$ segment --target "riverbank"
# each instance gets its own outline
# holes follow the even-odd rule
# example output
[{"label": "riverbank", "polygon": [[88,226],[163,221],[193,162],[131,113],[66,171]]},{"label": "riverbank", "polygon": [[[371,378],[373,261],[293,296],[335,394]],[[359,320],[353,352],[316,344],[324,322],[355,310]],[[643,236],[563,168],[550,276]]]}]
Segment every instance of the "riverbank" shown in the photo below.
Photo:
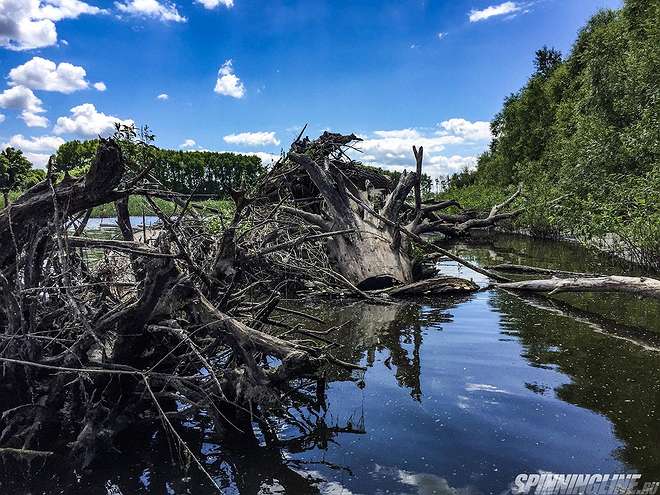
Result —
[{"label": "riverbank", "polygon": [[658,30],[656,3],[628,0],[617,10],[602,10],[595,14],[580,31],[570,51],[566,55],[545,46],[536,52],[533,72],[521,88],[505,98],[501,109],[491,121],[491,141],[487,150],[478,157],[476,167],[454,173],[442,182],[447,196],[457,200],[465,207],[485,209],[502,200],[522,183],[525,200],[518,205],[525,208],[511,228],[529,230],[534,237],[575,238],[582,244],[630,259],[650,268],[660,268],[660,177],[657,74],[660,61],[657,48]]},{"label": "riverbank", "polygon": [[[563,184],[550,184],[542,180],[523,184],[523,197],[516,205],[524,210],[513,220],[506,224],[498,225],[498,230],[525,235],[537,239],[562,240],[577,243],[587,248],[594,249],[656,271],[660,269],[660,169],[640,177],[610,177],[599,184],[594,183],[580,194]],[[492,205],[504,201],[514,188],[477,181],[468,185],[451,188],[439,196],[443,199],[456,199],[464,209],[488,210]]]}]

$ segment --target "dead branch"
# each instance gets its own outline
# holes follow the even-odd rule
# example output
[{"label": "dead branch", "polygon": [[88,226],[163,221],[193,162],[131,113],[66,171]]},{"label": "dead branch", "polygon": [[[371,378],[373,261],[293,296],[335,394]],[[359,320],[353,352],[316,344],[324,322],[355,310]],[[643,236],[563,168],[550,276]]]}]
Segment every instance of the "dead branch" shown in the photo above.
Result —
[{"label": "dead branch", "polygon": [[518,291],[546,292],[553,294],[564,292],[622,292],[634,295],[660,299],[660,281],[651,278],[641,277],[609,276],[595,277],[533,280],[496,284],[495,286],[499,288]]}]

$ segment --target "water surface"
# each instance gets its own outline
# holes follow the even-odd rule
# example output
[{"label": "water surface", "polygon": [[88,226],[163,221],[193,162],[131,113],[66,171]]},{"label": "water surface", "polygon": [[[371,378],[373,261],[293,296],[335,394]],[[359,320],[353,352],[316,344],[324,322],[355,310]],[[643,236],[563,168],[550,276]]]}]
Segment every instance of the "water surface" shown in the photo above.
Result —
[{"label": "water surface", "polygon": [[[660,480],[660,353],[660,308],[657,303],[619,295],[564,295],[548,298],[524,298],[499,290],[486,290],[466,297],[425,299],[388,307],[336,301],[303,306],[327,321],[320,329],[348,322],[331,337],[340,345],[333,352],[341,359],[366,365],[366,373],[329,369],[325,411],[291,411],[302,421],[300,429],[282,425],[280,435],[293,440],[284,452],[261,447],[232,451],[207,443],[191,431],[185,438],[211,454],[207,466],[227,493],[428,494],[506,493],[516,475],[523,472],[592,473],[640,472],[650,480]],[[42,473],[34,493],[157,493],[184,494],[213,493],[205,479],[192,466],[186,474],[173,466],[178,462],[165,435],[158,433],[92,474],[81,474],[74,482],[58,473]],[[483,265],[507,262],[602,273],[639,273],[635,269],[570,244],[538,241],[517,237],[499,237],[481,244],[452,246],[455,251]],[[468,277],[485,286],[486,279],[451,262],[440,262],[443,272]],[[55,482],[49,485],[42,480],[49,477]]]}]

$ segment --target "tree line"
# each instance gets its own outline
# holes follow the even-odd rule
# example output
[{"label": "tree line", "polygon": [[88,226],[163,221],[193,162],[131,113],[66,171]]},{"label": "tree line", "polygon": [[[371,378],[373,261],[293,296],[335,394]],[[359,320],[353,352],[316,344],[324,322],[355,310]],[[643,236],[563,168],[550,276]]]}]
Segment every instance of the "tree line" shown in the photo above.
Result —
[{"label": "tree line", "polygon": [[620,10],[603,10],[594,15],[580,32],[568,56],[564,58],[557,50],[545,47],[537,51],[532,75],[521,89],[507,97],[491,125],[493,139],[489,149],[479,157],[477,170],[465,170],[448,177],[444,184],[448,194],[476,206],[491,204],[496,197],[504,197],[521,182],[530,203],[519,224],[543,235],[569,234],[583,240],[608,239],[615,250],[624,251],[643,262],[660,267],[660,51],[657,46],[660,39],[660,3],[643,0],[626,0]]},{"label": "tree line", "polygon": [[[185,194],[212,195],[222,197],[231,189],[239,189],[254,182],[266,169],[260,158],[256,156],[224,152],[171,150],[149,146],[140,148],[141,157],[135,157],[135,151],[128,153],[129,157],[136,159],[142,165],[155,163],[150,172],[166,189]],[[61,145],[54,156],[53,164],[58,171],[79,175],[86,172],[96,153],[98,140],[81,141],[73,140]]]},{"label": "tree line", "polygon": [[[150,172],[162,185],[164,189],[186,194],[206,195],[221,198],[231,189],[239,189],[255,182],[260,175],[264,173],[265,167],[259,157],[225,152],[171,150],[148,146],[128,152],[130,157],[142,164],[156,162]],[[0,190],[3,195],[4,205],[8,204],[11,191],[22,191],[45,179],[45,170],[35,168],[20,150],[12,147],[6,147],[0,154]],[[65,175],[80,176],[87,172],[96,154],[98,139],[85,141],[73,140],[62,144],[51,158],[50,165],[54,172]]]},{"label": "tree line", "polygon": [[[258,156],[224,152],[170,150],[158,148],[150,144],[154,137],[146,126],[140,129],[124,126],[118,126],[115,134],[130,138],[135,138],[143,145],[124,144],[131,147],[123,150],[127,159],[134,162],[139,169],[154,163],[150,173],[160,182],[164,189],[181,193],[202,196],[212,196],[223,200],[229,191],[250,188],[267,169]],[[8,146],[0,155],[0,188],[4,197],[4,205],[8,204],[10,191],[22,191],[45,179],[45,170],[34,168],[20,150]],[[84,141],[74,140],[62,144],[51,158],[50,165],[53,171],[61,175],[82,176],[87,172],[96,154],[98,146],[98,139]],[[361,167],[389,176],[393,184],[397,184],[402,173],[395,171],[389,171],[359,163]],[[423,174],[421,188],[424,195],[431,192],[431,178]],[[131,143],[132,139],[123,139],[122,143]]]}]

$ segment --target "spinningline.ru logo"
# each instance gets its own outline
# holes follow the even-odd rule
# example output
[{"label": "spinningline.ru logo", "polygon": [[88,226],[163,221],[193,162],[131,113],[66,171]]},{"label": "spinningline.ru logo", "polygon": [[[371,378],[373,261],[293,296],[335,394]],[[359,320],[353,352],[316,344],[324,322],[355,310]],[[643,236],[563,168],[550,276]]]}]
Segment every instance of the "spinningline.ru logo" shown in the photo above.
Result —
[{"label": "spinningline.ru logo", "polygon": [[660,487],[660,482],[656,481],[640,483],[641,474],[572,474],[538,473],[529,474],[523,473],[516,476],[511,490],[514,495],[530,494],[541,495],[655,495]]}]

